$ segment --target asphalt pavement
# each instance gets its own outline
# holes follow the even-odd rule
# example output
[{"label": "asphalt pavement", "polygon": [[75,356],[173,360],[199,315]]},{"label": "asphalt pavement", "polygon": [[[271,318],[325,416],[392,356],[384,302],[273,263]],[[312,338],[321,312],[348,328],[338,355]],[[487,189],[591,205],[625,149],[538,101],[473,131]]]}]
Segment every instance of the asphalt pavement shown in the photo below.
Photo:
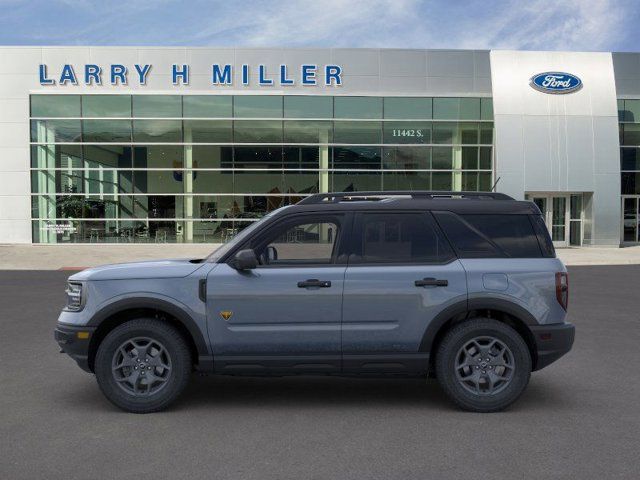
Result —
[{"label": "asphalt pavement", "polygon": [[201,479],[436,479],[458,478],[524,479],[638,479],[640,464],[640,266],[571,267],[570,320],[577,325],[576,342],[569,355],[534,375],[524,396],[505,413],[477,414],[459,411],[447,401],[435,381],[396,379],[385,380],[296,377],[266,379],[194,376],[188,390],[169,411],[148,415],[124,414],[103,398],[92,375],[82,372],[68,356],[59,354],[52,333],[63,298],[64,281],[70,272],[42,271],[0,271],[0,479]]}]

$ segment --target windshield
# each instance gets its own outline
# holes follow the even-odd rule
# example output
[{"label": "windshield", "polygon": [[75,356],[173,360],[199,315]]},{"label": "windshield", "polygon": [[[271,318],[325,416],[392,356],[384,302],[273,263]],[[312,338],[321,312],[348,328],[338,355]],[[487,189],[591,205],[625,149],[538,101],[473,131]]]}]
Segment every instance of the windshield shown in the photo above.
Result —
[{"label": "windshield", "polygon": [[254,222],[237,234],[237,235],[214,251],[206,258],[206,261],[211,262],[216,262],[225,255],[237,245],[244,242],[252,233],[258,229],[267,221],[277,213],[281,212],[281,211],[289,206],[285,206],[271,212],[259,220]]}]

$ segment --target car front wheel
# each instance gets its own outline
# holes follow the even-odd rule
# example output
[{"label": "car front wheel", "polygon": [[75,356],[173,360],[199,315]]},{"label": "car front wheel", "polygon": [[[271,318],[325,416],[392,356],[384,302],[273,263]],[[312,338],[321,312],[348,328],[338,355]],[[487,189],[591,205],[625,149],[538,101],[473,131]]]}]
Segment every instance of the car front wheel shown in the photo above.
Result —
[{"label": "car front wheel", "polygon": [[98,349],[95,361],[95,372],[99,387],[108,400],[123,410],[134,413],[148,413],[162,410],[168,406],[177,398],[187,385],[191,371],[191,358],[188,346],[181,333],[172,326],[160,320],[149,318],[131,320],[117,327],[104,338]]},{"label": "car front wheel", "polygon": [[525,389],[529,381],[532,365],[530,352],[522,337],[511,327],[496,320],[483,318],[478,318],[465,321],[451,328],[445,335],[436,352],[436,374],[439,382],[445,392],[457,405],[466,410],[478,412],[490,412],[502,410],[515,402]]}]

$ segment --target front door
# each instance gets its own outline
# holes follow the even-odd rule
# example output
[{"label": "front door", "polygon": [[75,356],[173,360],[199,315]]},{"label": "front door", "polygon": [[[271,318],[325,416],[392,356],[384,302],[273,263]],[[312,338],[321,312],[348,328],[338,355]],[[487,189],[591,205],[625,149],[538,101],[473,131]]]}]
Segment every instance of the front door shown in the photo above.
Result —
[{"label": "front door", "polygon": [[238,271],[226,264],[217,265],[210,273],[207,282],[207,309],[209,334],[213,348],[215,367],[220,373],[259,373],[267,368],[285,373],[320,372],[338,372],[341,366],[340,344],[340,329],[343,285],[346,266],[338,259],[346,215],[297,214],[285,218],[241,248],[252,248],[258,256],[260,264],[255,270]]},{"label": "front door", "polygon": [[357,213],[354,220],[352,251],[345,277],[343,308],[343,331],[342,336],[343,368],[346,373],[386,372],[391,373],[424,373],[428,366],[428,352],[421,351],[421,343],[431,320],[444,309],[454,304],[462,304],[466,309],[467,291],[465,271],[438,229],[430,212],[400,212],[387,212]]}]

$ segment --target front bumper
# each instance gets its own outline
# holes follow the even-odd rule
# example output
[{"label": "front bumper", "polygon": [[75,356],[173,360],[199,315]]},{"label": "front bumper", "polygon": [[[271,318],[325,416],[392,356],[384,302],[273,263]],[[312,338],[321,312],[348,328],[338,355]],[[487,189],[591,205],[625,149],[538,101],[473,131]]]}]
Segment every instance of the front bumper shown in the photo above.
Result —
[{"label": "front bumper", "polygon": [[63,352],[70,356],[84,371],[91,372],[88,361],[89,349],[92,337],[95,332],[95,327],[77,326],[58,323],[54,331],[54,337],[61,349],[61,353]]},{"label": "front bumper", "polygon": [[539,370],[547,366],[557,360],[571,350],[575,336],[575,328],[573,324],[569,323],[557,324],[530,327],[536,344],[537,358],[535,365],[534,370]]}]

